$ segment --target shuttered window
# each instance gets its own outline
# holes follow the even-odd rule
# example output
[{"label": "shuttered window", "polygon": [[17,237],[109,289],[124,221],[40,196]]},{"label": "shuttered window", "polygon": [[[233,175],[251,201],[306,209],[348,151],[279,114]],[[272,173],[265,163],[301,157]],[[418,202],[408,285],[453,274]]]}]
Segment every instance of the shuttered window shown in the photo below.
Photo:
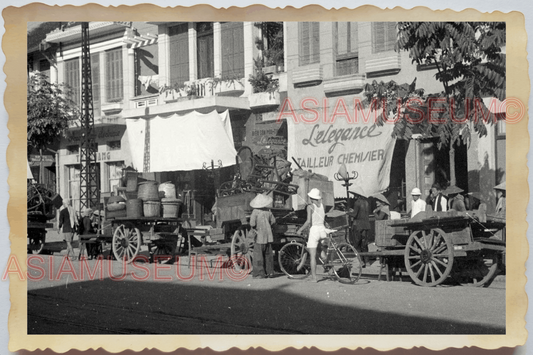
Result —
[{"label": "shuttered window", "polygon": [[106,51],[106,101],[111,102],[119,101],[123,99],[123,73],[122,52],[122,48],[117,48],[117,49]]},{"label": "shuttered window", "polygon": [[372,53],[379,53],[387,51],[393,51],[395,47],[397,37],[396,22],[372,22]]},{"label": "shuttered window", "polygon": [[80,91],[80,67],[79,58],[75,58],[70,60],[65,61],[64,66],[64,71],[65,82],[68,87],[68,93],[69,98],[79,106],[81,102]]},{"label": "shuttered window", "polygon": [[91,54],[91,72],[92,88],[93,104],[94,116],[101,116],[100,110],[101,106],[100,79],[100,72],[99,53]]},{"label": "shuttered window", "polygon": [[221,23],[221,36],[222,58],[222,77],[236,78],[240,78],[244,77],[244,47],[243,22],[227,22],[225,23]]},{"label": "shuttered window", "polygon": [[182,86],[184,82],[189,80],[189,48],[188,27],[188,23],[178,25],[169,28],[170,52],[170,56],[169,60],[170,64],[170,85],[176,85]]},{"label": "shuttered window", "polygon": [[320,62],[320,35],[319,22],[299,22],[299,41],[300,45],[299,52],[299,65],[301,66]]},{"label": "shuttered window", "polygon": [[335,22],[336,48],[336,75],[338,76],[354,74],[358,73],[359,58],[358,57],[358,27],[356,22]]},{"label": "shuttered window", "polygon": [[197,57],[198,75],[198,79],[214,77],[214,45],[213,28],[213,24],[209,22],[201,22],[196,24],[197,26]]}]

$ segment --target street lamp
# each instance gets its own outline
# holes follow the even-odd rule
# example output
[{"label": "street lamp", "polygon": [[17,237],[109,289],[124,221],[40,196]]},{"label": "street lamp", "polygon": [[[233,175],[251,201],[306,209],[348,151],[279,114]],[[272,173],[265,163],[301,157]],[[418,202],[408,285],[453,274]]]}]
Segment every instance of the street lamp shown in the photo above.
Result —
[{"label": "street lamp", "polygon": [[357,171],[352,171],[352,174],[348,173],[346,166],[344,163],[342,163],[337,173],[334,174],[334,178],[338,181],[343,181],[345,182],[341,185],[346,188],[347,204],[348,206],[349,196],[349,186],[353,185],[348,181],[357,179],[358,175]]}]

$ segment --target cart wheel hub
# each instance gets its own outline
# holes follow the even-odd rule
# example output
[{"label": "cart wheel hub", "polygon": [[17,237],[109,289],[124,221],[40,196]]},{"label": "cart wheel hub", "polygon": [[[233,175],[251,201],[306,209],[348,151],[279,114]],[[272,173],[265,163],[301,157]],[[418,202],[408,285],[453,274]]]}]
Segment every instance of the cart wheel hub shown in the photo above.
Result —
[{"label": "cart wheel hub", "polygon": [[121,246],[124,248],[126,248],[129,244],[127,239],[125,238],[123,238],[120,242]]},{"label": "cart wheel hub", "polygon": [[427,263],[431,260],[432,256],[432,253],[428,250],[423,250],[420,255],[421,260],[423,263]]}]

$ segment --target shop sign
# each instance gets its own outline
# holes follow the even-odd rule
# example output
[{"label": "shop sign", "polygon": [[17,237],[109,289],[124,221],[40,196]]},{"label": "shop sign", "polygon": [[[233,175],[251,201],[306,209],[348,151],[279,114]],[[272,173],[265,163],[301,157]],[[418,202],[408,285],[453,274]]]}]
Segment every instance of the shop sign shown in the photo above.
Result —
[{"label": "shop sign", "polygon": [[[115,139],[120,139],[125,131],[125,127],[120,127],[118,128],[95,128],[96,134],[96,139],[102,140]],[[69,132],[69,133],[66,139],[68,143],[80,143],[81,141],[82,132],[80,131]]]},{"label": "shop sign", "polygon": [[[113,151],[113,155],[111,151],[99,152],[96,153],[96,161],[99,162],[104,162],[113,160],[117,160],[112,156],[114,155],[118,152],[121,152],[117,150],[118,151]],[[76,156],[76,162],[80,163],[80,158],[79,154],[77,155]]]},{"label": "shop sign", "polygon": [[40,162],[40,161],[53,163],[55,160],[54,156],[48,155],[42,155],[42,157],[39,155],[30,155],[30,157],[29,157],[31,162]]}]

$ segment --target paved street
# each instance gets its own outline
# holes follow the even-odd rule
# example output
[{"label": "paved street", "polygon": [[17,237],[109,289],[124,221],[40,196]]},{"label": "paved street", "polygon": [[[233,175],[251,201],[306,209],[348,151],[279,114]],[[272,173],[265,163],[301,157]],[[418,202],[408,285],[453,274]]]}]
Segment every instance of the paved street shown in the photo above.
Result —
[{"label": "paved street", "polygon": [[[72,261],[73,272],[68,274],[69,263],[61,265],[64,259],[58,254],[32,260],[34,278],[41,274],[37,266],[47,270],[42,281],[28,281],[28,334],[447,334],[505,334],[505,277],[500,277],[488,288],[475,288],[447,285],[430,288],[415,286],[406,276],[403,282],[377,281],[378,263],[364,270],[363,278],[355,285],[344,285],[332,280],[324,280],[316,284],[300,280],[292,280],[281,274],[272,279],[254,279],[237,275],[224,268],[210,268],[208,263],[200,267],[188,269],[186,256],[174,265],[162,265],[148,264],[128,265],[124,276],[122,265],[119,261],[106,261],[98,265],[93,261],[88,261],[88,269],[79,261]],[[80,267],[84,270],[83,281],[73,281],[74,276],[82,279]],[[49,276],[50,263],[54,272]],[[98,280],[101,271],[104,279]],[[89,271],[93,273],[92,277],[87,276]],[[192,279],[186,280],[193,273]]]}]

